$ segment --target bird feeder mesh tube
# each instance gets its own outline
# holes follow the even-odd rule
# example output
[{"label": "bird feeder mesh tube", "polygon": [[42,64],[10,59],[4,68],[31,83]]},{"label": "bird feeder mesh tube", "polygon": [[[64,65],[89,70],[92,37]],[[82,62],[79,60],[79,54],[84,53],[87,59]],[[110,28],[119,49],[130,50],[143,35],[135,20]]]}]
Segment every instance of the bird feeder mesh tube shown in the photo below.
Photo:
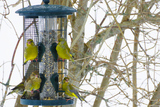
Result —
[{"label": "bird feeder mesh tube", "polygon": [[[57,20],[58,25],[57,23],[58,27],[57,32],[58,38],[65,38],[63,39],[67,40],[67,17],[62,17],[64,18],[59,18],[58,22]],[[62,90],[62,82],[63,78],[67,75],[67,67],[68,69],[67,63],[68,65],[67,60],[61,60],[63,59],[59,60],[58,65],[59,80],[59,90]]]},{"label": "bird feeder mesh tube", "polygon": [[57,41],[57,18],[55,17],[43,16],[39,16],[39,43],[43,44],[43,45],[45,49],[45,51],[43,55],[42,59],[39,63],[39,72],[43,74],[44,74],[44,75],[46,79],[46,81],[43,87],[42,91],[40,95],[40,99],[54,99],[55,97],[55,92],[54,87],[53,87],[51,82],[50,79],[53,74],[58,72],[58,66],[57,62],[54,62],[54,59],[50,49],[51,45]]},{"label": "bird feeder mesh tube", "polygon": [[[24,21],[24,29],[27,29],[24,34],[23,42],[24,44],[24,50],[26,46],[26,44],[28,39],[32,39],[33,40],[35,45],[37,46],[38,42],[38,18],[25,18]],[[32,61],[28,61],[24,66],[25,79],[27,80],[30,75],[33,71],[37,71],[39,70],[39,66],[38,62]],[[30,26],[29,28],[27,27]],[[24,59],[25,61],[25,58]]]}]

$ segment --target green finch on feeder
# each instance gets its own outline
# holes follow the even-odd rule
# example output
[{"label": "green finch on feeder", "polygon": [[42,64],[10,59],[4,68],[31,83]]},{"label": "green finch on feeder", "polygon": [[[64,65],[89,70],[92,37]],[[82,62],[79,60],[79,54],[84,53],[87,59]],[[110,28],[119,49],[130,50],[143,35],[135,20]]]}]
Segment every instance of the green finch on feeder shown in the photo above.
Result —
[{"label": "green finch on feeder", "polygon": [[25,83],[25,91],[29,91],[29,92],[33,93],[33,91],[38,90],[39,91],[40,86],[41,82],[41,79],[38,71],[33,71],[35,72],[32,72],[30,76]]},{"label": "green finch on feeder", "polygon": [[36,45],[34,43],[32,39],[28,39],[26,44],[25,53],[24,51],[24,56],[26,60],[24,62],[25,65],[29,60],[34,60],[38,55],[38,49]]},{"label": "green finch on feeder", "polygon": [[56,47],[57,52],[60,58],[64,59],[68,59],[72,61],[73,63],[73,60],[74,62],[73,57],[70,53],[70,48],[69,48],[67,43],[65,39],[64,38],[60,38],[59,40],[58,38],[58,45]]},{"label": "green finch on feeder", "polygon": [[78,100],[85,101],[86,102],[83,97],[80,96],[78,92],[69,82],[69,78],[67,77],[66,76],[63,80],[62,85],[62,90],[65,91],[65,94],[70,97],[74,97],[80,99]]},{"label": "green finch on feeder", "polygon": [[24,81],[23,81],[20,83],[12,89],[11,88],[12,91],[7,94],[9,95],[15,93],[16,93],[21,96],[22,96],[25,88],[24,85]]}]

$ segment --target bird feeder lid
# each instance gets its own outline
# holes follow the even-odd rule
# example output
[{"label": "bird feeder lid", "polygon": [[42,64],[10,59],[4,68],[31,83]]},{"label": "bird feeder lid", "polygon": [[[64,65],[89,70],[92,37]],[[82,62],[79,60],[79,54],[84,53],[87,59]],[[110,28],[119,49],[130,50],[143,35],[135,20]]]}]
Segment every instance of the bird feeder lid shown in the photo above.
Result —
[{"label": "bird feeder lid", "polygon": [[74,12],[76,12],[76,9],[70,7],[59,5],[53,5],[46,4],[42,5],[38,5],[30,6],[17,10],[16,13],[19,13],[20,16],[30,17],[45,16],[65,17],[66,15],[70,15]]}]

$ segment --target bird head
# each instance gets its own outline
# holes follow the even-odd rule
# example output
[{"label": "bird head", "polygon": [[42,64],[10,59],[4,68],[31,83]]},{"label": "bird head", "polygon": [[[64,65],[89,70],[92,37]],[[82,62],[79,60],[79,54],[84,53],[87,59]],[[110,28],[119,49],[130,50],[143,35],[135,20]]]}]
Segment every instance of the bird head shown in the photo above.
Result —
[{"label": "bird head", "polygon": [[69,82],[69,78],[67,77],[65,77],[63,81],[67,83]]},{"label": "bird head", "polygon": [[58,42],[62,42],[66,40],[64,38],[60,38],[59,40],[58,38]]},{"label": "bird head", "polygon": [[39,72],[37,71],[35,71],[31,73],[30,77],[31,79],[35,78],[39,78]]},{"label": "bird head", "polygon": [[28,39],[26,44],[27,46],[31,46],[35,44],[34,43],[32,39]]}]

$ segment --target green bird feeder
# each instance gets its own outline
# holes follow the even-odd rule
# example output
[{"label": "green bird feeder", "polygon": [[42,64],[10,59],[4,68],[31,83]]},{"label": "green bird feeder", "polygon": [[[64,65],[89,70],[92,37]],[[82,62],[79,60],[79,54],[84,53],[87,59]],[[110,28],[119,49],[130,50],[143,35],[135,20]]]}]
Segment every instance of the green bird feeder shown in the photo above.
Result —
[{"label": "green bird feeder", "polygon": [[26,81],[27,79],[33,71],[39,71],[40,77],[42,81],[41,84],[40,88],[38,91],[34,91],[32,95],[28,95],[22,96],[20,100],[22,105],[39,105],[48,106],[65,105],[69,105],[74,104],[74,99],[68,100],[64,97],[64,93],[61,89],[61,86],[62,80],[67,74],[67,62],[59,59],[57,53],[56,49],[58,38],[64,37],[63,38],[67,39],[67,15],[70,15],[77,11],[73,8],[60,5],[49,5],[49,0],[43,0],[44,4],[45,5],[38,5],[30,6],[20,9],[16,11],[20,16],[24,16],[24,40],[23,38],[24,44],[24,48],[26,47],[26,43],[28,39],[33,39],[33,40],[35,44],[38,48],[38,56],[35,60],[31,61],[28,61],[24,66],[25,77]]}]

